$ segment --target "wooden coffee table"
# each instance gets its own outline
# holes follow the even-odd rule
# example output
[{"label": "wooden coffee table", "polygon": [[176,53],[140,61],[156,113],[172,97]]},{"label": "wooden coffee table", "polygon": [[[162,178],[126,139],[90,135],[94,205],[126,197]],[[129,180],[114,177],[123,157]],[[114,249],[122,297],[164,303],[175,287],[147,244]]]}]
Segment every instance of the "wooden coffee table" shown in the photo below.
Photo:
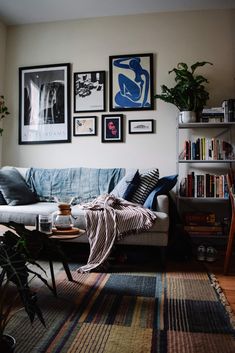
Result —
[{"label": "wooden coffee table", "polygon": [[[73,239],[77,238],[85,233],[85,230],[79,229],[77,227],[76,231],[59,231],[53,230],[55,231],[51,234],[53,235],[49,235],[49,239],[56,239],[60,241],[64,241]],[[54,295],[57,296],[56,284],[54,272],[53,263],[53,262],[48,255],[48,259],[50,268],[52,284]],[[67,276],[68,280],[73,282],[74,281],[71,274],[67,261],[61,260],[62,263]]]}]

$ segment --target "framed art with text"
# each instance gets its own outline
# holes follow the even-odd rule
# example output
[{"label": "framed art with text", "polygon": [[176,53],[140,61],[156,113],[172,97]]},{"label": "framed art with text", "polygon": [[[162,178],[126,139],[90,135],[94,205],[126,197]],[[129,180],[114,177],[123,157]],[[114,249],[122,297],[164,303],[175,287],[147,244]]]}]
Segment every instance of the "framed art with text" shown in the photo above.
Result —
[{"label": "framed art with text", "polygon": [[114,115],[102,115],[102,142],[123,142],[123,115],[121,114],[118,114]]},{"label": "framed art with text", "polygon": [[24,67],[19,67],[19,144],[31,144],[54,143],[63,143],[71,141],[71,129],[70,106],[70,63],[58,64],[38,66]]},{"label": "framed art with text", "polygon": [[152,119],[145,119],[143,120],[129,120],[129,134],[133,134],[148,133],[153,133],[154,131],[154,120]]},{"label": "framed art with text", "polygon": [[89,72],[78,72],[74,73],[74,113],[87,112],[98,112],[105,111],[105,71],[93,71]]},{"label": "framed art with text", "polygon": [[109,56],[109,63],[110,87],[109,103],[110,105],[110,111],[123,111],[146,110],[150,110],[154,109],[153,94],[153,54],[132,54],[128,55]]},{"label": "framed art with text", "polygon": [[78,116],[80,117],[74,117],[73,132],[74,136],[87,136],[96,135],[97,133],[97,117],[95,116],[89,116],[91,117],[83,116],[84,117]]}]

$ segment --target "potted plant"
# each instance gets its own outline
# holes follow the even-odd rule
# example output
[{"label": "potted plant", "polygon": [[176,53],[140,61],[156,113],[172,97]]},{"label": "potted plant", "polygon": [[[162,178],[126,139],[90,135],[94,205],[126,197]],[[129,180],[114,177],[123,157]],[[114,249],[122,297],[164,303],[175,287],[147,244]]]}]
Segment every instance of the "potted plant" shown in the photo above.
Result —
[{"label": "potted plant", "polygon": [[[6,105],[4,96],[0,96],[0,122],[8,115],[10,114]],[[0,128],[0,136],[2,136],[3,130],[3,128]]]},{"label": "potted plant", "polygon": [[155,97],[160,99],[168,103],[175,105],[180,111],[180,122],[195,122],[197,117],[201,112],[206,103],[209,98],[209,94],[206,90],[204,84],[209,82],[206,78],[201,75],[197,75],[195,72],[197,68],[208,64],[213,65],[209,62],[204,61],[202,62],[197,62],[189,68],[187,64],[182,62],[177,64],[177,66],[167,73],[170,73],[174,72],[176,85],[172,88],[168,88],[165,84],[161,86],[162,94],[156,94]]},{"label": "potted plant", "polygon": [[[39,264],[34,260],[42,249],[46,241],[52,248],[53,244],[46,235],[36,230],[32,231],[27,230],[23,225],[17,224],[12,222],[4,225],[14,230],[14,232],[8,230],[0,238],[0,352],[13,352],[15,341],[13,338],[5,333],[7,325],[19,306],[20,301],[24,308],[32,324],[36,316],[45,327],[45,322],[41,311],[37,303],[37,294],[30,289],[29,282],[30,284],[29,274],[38,277],[52,292],[53,290],[47,282],[45,278],[27,266],[28,262],[34,264],[40,268],[45,272]],[[8,295],[10,287],[13,285],[17,288],[16,295],[12,296]]]}]

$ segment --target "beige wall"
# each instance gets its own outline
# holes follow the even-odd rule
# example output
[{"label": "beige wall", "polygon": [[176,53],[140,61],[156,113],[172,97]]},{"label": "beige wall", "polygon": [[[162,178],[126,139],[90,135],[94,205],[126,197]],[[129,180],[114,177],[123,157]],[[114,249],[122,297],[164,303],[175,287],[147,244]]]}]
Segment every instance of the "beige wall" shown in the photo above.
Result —
[{"label": "beige wall", "polygon": [[[97,112],[98,120],[98,137],[72,137],[72,143],[64,144],[18,145],[18,67],[26,66],[68,62],[72,63],[72,72],[92,70],[108,70],[108,59],[110,55],[142,53],[154,53],[155,69],[155,91],[159,91],[160,85],[164,83],[169,84],[173,83],[173,78],[167,74],[180,60],[192,64],[197,61],[210,61],[215,65],[202,68],[202,74],[208,77],[210,83],[208,87],[211,96],[210,105],[220,105],[223,99],[234,97],[235,91],[235,44],[234,40],[235,26],[235,11],[204,11],[202,12],[185,12],[103,18],[9,27],[7,40],[6,91],[12,118],[5,122],[3,158],[3,164],[9,164],[21,166],[56,167],[78,166],[99,167],[146,167],[159,166],[161,175],[174,173],[176,169],[176,138],[175,121],[177,114],[177,110],[174,106],[158,101],[155,110],[147,112],[124,112],[125,122],[125,143],[101,143],[101,114]],[[156,134],[136,135],[128,135],[128,119],[152,118],[156,120]],[[73,108],[71,96],[71,110]]]},{"label": "beige wall", "polygon": [[[4,82],[5,64],[5,57],[6,35],[6,26],[2,23],[0,21],[0,95],[5,95],[4,88]],[[0,136],[0,164],[1,166],[2,150],[2,139]],[[2,123],[0,121],[0,123],[2,127]]]}]

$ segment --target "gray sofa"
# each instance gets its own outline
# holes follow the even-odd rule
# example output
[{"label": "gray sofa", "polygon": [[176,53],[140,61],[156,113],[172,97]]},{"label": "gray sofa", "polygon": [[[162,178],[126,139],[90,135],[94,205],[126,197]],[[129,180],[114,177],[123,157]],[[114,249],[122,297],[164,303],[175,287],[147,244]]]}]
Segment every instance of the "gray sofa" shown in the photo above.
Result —
[{"label": "gray sofa", "polygon": [[[31,204],[17,205],[13,206],[8,204],[0,204],[0,223],[7,223],[12,221],[26,225],[31,226],[35,225],[38,214],[48,214],[57,212],[57,203],[50,200],[57,193],[71,189],[73,193],[68,196],[74,196],[75,191],[77,194],[86,193],[85,197],[82,201],[95,198],[98,193],[110,192],[111,193],[124,177],[133,176],[134,170],[119,169],[116,174],[110,169],[99,169],[79,168],[83,172],[76,173],[80,177],[79,181],[69,180],[74,178],[74,173],[75,169],[62,170],[68,174],[61,176],[59,168],[56,172],[57,174],[51,178],[50,169],[40,169],[40,177],[35,184],[36,177],[32,180],[32,172],[30,180],[29,173],[29,168],[15,168],[27,182],[40,197],[39,201]],[[145,232],[129,235],[120,240],[119,244],[137,245],[158,246],[164,250],[168,243],[169,219],[168,195],[160,195],[155,198],[153,209],[154,208],[158,218],[152,228]],[[74,226],[84,229],[86,229],[84,213],[76,204],[72,206],[72,215],[74,219]],[[88,239],[86,233],[71,241],[87,243]],[[93,185],[90,180],[97,179],[98,189],[90,186],[93,191],[89,190],[89,185]],[[79,184],[81,190],[72,190],[76,184]],[[58,184],[59,178],[63,181]],[[106,171],[108,171],[108,178],[106,175]],[[82,181],[85,186],[81,185]],[[6,167],[10,169],[13,167]],[[43,191],[45,195],[42,195]]]}]

